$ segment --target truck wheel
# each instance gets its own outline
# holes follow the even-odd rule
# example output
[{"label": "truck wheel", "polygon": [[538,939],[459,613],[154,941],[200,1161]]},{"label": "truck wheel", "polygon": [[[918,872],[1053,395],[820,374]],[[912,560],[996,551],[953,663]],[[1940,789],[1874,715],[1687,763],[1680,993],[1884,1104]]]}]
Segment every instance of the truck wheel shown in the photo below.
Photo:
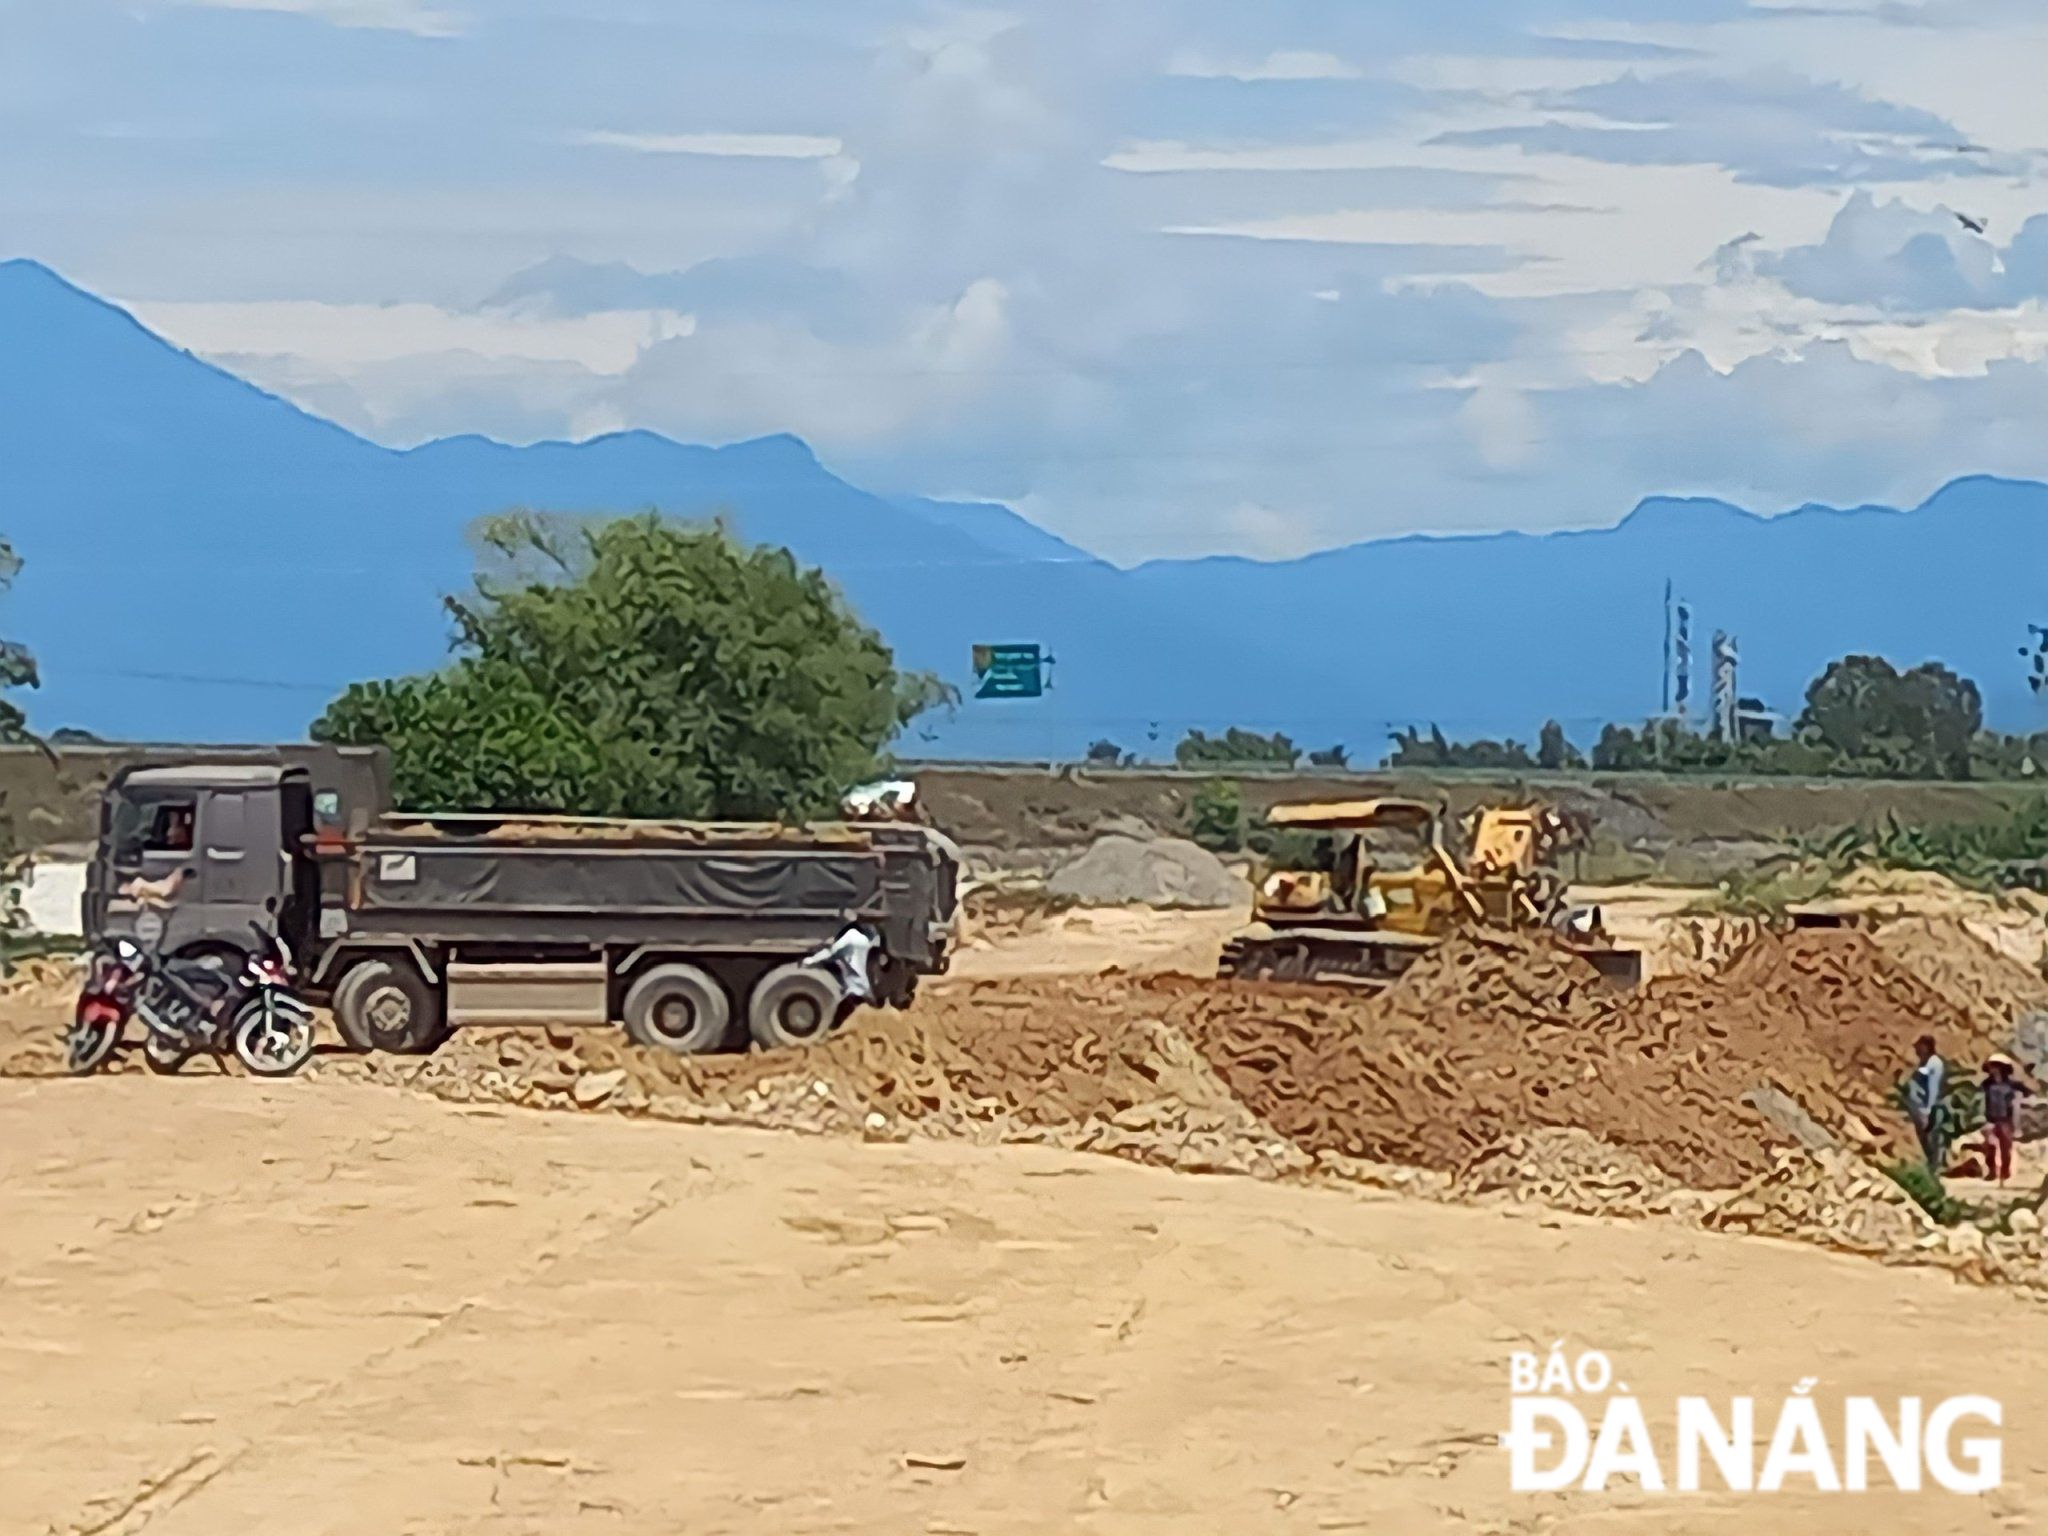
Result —
[{"label": "truck wheel", "polygon": [[723,1047],[731,1024],[731,1001],[725,989],[706,971],[685,963],[670,963],[655,966],[638,976],[627,989],[622,1004],[622,1020],[627,1035],[637,1044],[684,1054],[707,1054]]},{"label": "truck wheel", "polygon": [[787,964],[768,973],[756,985],[748,1001],[748,1028],[754,1042],[766,1050],[809,1045],[827,1034],[844,1011],[845,997],[837,979],[828,972],[799,964]]},{"label": "truck wheel", "polygon": [[444,1034],[439,1000],[434,989],[410,962],[371,958],[351,968],[334,990],[333,1006],[339,1028],[347,1040],[361,1050],[382,1050],[407,1054],[426,1054],[439,1044]]}]

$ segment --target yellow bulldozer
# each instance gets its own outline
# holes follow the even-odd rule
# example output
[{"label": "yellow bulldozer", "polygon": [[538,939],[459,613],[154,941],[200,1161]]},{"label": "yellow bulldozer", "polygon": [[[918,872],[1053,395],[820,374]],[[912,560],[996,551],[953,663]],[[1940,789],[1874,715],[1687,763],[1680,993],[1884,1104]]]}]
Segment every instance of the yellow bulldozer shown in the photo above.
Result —
[{"label": "yellow bulldozer", "polygon": [[[1279,805],[1266,816],[1270,828],[1307,835],[1305,866],[1273,869],[1256,892],[1252,925],[1225,944],[1222,976],[1339,982],[1364,988],[1380,988],[1445,938],[1468,929],[1552,930],[1617,987],[1641,984],[1642,953],[1611,942],[1595,909],[1569,909],[1558,856],[1583,842],[1584,828],[1551,807],[1482,807],[1465,818],[1463,860],[1446,845],[1439,811],[1418,800],[1383,798],[1373,800]],[[1393,844],[1403,862],[1383,868]]]}]

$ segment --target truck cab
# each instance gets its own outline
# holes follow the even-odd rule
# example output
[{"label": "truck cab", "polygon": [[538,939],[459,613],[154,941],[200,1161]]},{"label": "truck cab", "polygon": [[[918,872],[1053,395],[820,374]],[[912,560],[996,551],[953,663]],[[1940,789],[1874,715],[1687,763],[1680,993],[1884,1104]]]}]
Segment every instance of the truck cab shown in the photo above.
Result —
[{"label": "truck cab", "polygon": [[317,915],[317,873],[305,846],[315,827],[315,797],[309,772],[303,767],[264,763],[129,767],[116,775],[102,796],[98,843],[87,873],[83,917],[87,938],[138,937],[137,919],[143,908],[129,892],[135,881],[177,882],[175,899],[166,908],[160,944],[163,954],[248,951],[253,923],[277,934],[299,951]]}]

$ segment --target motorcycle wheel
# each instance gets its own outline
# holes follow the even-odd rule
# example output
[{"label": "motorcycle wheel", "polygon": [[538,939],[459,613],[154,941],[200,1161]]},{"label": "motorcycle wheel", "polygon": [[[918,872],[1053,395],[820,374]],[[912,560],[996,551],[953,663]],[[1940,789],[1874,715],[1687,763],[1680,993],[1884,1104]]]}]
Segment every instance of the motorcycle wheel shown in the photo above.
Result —
[{"label": "motorcycle wheel", "polygon": [[296,1073],[311,1055],[314,1041],[313,1022],[309,1014],[278,1006],[274,999],[261,995],[248,999],[237,1013],[233,1025],[233,1048],[236,1056],[254,1076],[281,1077]]},{"label": "motorcycle wheel", "polygon": [[143,1052],[145,1062],[150,1071],[159,1075],[173,1075],[179,1072],[193,1054],[192,1048],[170,1040],[152,1030],[144,1037]]},{"label": "motorcycle wheel", "polygon": [[72,1075],[88,1075],[98,1070],[113,1054],[122,1033],[119,1023],[73,1021],[66,1038],[66,1069]]}]

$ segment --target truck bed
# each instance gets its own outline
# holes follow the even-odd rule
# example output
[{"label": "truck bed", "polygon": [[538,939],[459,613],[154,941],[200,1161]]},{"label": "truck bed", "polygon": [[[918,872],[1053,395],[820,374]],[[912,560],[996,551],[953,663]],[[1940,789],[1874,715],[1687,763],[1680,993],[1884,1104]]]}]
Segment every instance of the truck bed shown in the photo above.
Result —
[{"label": "truck bed", "polygon": [[384,937],[483,945],[515,945],[541,938],[567,945],[658,943],[688,932],[693,945],[732,951],[773,950],[826,941],[852,920],[880,928],[891,953],[915,961],[944,940],[929,931],[934,915],[951,919],[954,855],[946,840],[920,826],[895,824],[788,827],[769,824],[688,824],[570,818],[406,817],[383,817],[346,842],[319,845],[331,937]]}]

